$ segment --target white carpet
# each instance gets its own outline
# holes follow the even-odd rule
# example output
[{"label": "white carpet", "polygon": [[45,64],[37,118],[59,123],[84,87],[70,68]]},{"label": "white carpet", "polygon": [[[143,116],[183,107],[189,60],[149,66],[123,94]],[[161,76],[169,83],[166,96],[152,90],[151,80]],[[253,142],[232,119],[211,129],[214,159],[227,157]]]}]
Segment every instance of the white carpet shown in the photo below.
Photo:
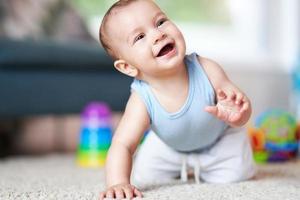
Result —
[{"label": "white carpet", "polygon": [[[0,160],[0,200],[23,200],[28,199],[32,200],[39,199],[97,199],[99,193],[104,187],[104,174],[103,169],[85,169],[77,167],[73,155],[52,155],[41,157],[23,157]],[[300,161],[281,164],[276,164],[259,166],[257,175],[255,179],[250,181],[232,184],[205,184],[196,185],[191,181],[185,184],[178,182],[166,185],[158,185],[149,187],[144,190],[145,199],[166,200],[174,199],[177,200],[206,199],[213,200],[252,200],[256,199],[271,200],[300,200]]]}]

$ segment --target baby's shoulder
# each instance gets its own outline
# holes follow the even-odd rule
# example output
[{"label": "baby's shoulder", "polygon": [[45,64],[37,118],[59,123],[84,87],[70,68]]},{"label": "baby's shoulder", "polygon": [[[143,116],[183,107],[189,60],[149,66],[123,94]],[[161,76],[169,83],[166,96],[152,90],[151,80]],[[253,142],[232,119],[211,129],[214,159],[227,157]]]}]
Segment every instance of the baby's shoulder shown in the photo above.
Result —
[{"label": "baby's shoulder", "polygon": [[220,66],[217,62],[209,58],[201,56],[197,54],[196,56],[197,62],[198,62],[200,67],[202,67],[206,72],[208,69],[215,68],[217,67],[218,69]]}]

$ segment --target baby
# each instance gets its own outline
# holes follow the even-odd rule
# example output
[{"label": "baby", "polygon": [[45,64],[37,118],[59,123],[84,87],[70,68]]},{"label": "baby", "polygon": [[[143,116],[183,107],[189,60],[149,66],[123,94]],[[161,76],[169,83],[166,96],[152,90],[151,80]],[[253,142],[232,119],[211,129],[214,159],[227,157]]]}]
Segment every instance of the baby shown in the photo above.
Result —
[{"label": "baby", "polygon": [[[100,194],[100,199],[109,198],[125,198],[142,197],[142,193],[138,188],[150,183],[166,182],[181,176],[182,181],[187,181],[187,168],[194,168],[194,175],[196,182],[225,183],[247,180],[254,175],[254,165],[251,149],[246,132],[242,127],[248,120],[251,114],[251,105],[249,100],[243,92],[229,80],[222,68],[216,62],[193,53],[187,56],[185,41],[181,32],[176,26],[152,0],[120,0],[109,9],[103,19],[99,34],[102,45],[115,60],[114,65],[118,71],[134,78],[131,88],[131,93],[123,116],[115,132],[106,162],[106,175],[107,189]],[[138,151],[133,163],[133,156],[145,132],[149,127],[152,131],[148,135]]]}]

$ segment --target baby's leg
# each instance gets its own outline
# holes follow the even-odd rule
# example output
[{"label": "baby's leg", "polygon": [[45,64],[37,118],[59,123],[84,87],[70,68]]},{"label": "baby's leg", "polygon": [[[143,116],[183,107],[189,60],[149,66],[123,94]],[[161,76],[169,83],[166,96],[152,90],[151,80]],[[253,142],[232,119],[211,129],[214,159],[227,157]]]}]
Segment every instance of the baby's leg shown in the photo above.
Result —
[{"label": "baby's leg", "polygon": [[200,154],[199,158],[200,166],[200,178],[207,182],[217,183],[221,183],[236,182],[246,180],[254,176],[255,170],[255,165],[253,159],[252,151],[248,136],[247,136],[245,128],[230,128],[226,130],[225,134],[213,147],[206,151]]},{"label": "baby's leg", "polygon": [[144,142],[140,147],[138,151],[135,159],[132,173],[131,180],[134,185],[138,187],[142,187],[149,184],[160,183],[165,183],[178,177],[179,177],[182,163],[182,154],[177,152],[169,147],[163,142],[162,142],[154,132],[150,132]]}]

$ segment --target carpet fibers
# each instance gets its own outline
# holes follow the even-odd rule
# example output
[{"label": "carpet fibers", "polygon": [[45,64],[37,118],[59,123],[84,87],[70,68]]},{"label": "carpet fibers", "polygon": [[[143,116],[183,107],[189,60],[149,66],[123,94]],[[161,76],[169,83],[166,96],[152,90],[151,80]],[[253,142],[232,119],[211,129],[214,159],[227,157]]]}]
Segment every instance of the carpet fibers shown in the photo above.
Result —
[{"label": "carpet fibers", "polygon": [[[103,169],[84,169],[76,166],[74,155],[51,155],[40,157],[16,157],[0,160],[0,200],[21,200],[28,199],[32,200],[41,199],[97,199],[99,192],[104,189],[104,173]],[[178,200],[204,199],[215,200],[256,200],[260,199],[265,200],[300,200],[300,160],[286,163],[263,165],[258,166],[258,173],[254,179],[246,182],[230,184],[210,184],[204,183],[197,185],[192,180],[187,183],[183,183],[176,181],[166,185],[153,185],[143,189],[144,199],[167,200],[173,199]]]}]

